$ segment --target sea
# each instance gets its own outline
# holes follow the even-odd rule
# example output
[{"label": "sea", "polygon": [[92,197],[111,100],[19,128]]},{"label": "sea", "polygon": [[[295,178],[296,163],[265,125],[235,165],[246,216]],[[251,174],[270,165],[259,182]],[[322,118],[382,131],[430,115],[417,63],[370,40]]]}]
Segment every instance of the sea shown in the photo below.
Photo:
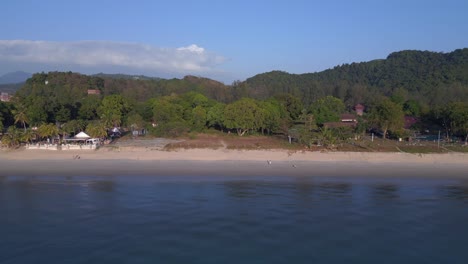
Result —
[{"label": "sea", "polygon": [[34,263],[278,263],[468,263],[468,182],[461,179],[398,177],[394,178],[372,177],[357,177],[223,176],[217,176],[72,176],[4,176],[0,177],[0,264]]}]

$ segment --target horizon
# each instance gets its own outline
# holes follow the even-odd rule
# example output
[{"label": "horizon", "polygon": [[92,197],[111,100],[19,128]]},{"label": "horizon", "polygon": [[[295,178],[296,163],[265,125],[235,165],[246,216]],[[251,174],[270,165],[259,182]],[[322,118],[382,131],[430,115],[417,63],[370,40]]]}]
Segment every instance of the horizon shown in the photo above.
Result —
[{"label": "horizon", "polygon": [[111,5],[106,2],[93,3],[86,1],[74,6],[54,0],[35,3],[27,1],[16,1],[3,4],[5,12],[0,21],[10,26],[1,30],[0,51],[0,76],[15,71],[29,72],[70,71],[90,75],[101,73],[139,75],[168,79],[179,78],[189,75],[208,78],[229,84],[237,80],[243,80],[265,72],[280,71],[296,74],[320,72],[343,64],[364,62],[386,58],[390,53],[405,50],[419,50],[445,53],[468,47],[468,19],[463,12],[468,9],[468,3],[454,0],[444,1],[394,1],[390,3],[383,1],[365,1],[360,3],[304,1],[270,2],[266,1],[223,3],[215,1],[180,1],[168,3],[154,3],[150,1],[142,1],[135,3],[118,2]]}]

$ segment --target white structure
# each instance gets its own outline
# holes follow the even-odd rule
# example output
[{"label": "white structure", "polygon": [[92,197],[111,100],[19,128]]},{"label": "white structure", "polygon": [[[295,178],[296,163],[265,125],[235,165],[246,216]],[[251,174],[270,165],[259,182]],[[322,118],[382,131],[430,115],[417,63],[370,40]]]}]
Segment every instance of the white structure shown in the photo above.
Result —
[{"label": "white structure", "polygon": [[89,150],[96,149],[98,148],[100,144],[100,140],[97,138],[92,138],[84,132],[80,132],[72,138],[64,139],[65,143],[62,147],[62,150],[78,150],[82,149]]},{"label": "white structure", "polygon": [[26,147],[26,149],[41,150],[58,150],[59,148],[60,147],[56,144],[27,144]]}]

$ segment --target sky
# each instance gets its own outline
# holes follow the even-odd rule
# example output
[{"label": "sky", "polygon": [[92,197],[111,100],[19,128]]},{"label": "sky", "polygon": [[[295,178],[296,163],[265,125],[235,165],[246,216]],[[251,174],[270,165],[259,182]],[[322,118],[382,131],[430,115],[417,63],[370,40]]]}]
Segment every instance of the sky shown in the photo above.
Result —
[{"label": "sky", "polygon": [[101,72],[135,74],[166,78],[181,78],[186,75],[204,76],[229,84],[236,80],[244,80],[257,74],[277,70],[298,74],[321,71],[345,63],[360,62],[386,58],[392,52],[403,50],[426,50],[438,52],[450,52],[456,49],[468,47],[468,0],[406,0],[304,1],[294,0],[282,1],[278,0],[196,1],[173,0],[169,1],[145,0],[124,1],[116,0],[69,1],[65,0],[5,0],[0,3],[0,75],[19,70],[28,72],[71,71],[92,74]]}]

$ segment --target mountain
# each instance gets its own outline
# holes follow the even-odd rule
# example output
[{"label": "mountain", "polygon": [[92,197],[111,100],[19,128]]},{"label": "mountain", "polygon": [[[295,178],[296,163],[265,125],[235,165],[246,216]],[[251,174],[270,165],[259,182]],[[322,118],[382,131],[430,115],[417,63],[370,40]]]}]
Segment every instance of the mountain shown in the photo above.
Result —
[{"label": "mountain", "polygon": [[[103,95],[120,94],[135,101],[143,102],[153,97],[185,93],[193,91],[203,94],[209,98],[226,103],[245,97],[264,99],[277,95],[287,93],[300,98],[306,107],[318,99],[330,95],[342,99],[349,108],[359,103],[366,105],[371,104],[375,98],[384,95],[403,102],[416,102],[423,107],[432,107],[446,104],[453,101],[463,101],[468,102],[468,47],[447,53],[424,51],[408,50],[391,53],[387,58],[365,62],[345,64],[321,72],[298,74],[291,74],[286,72],[274,71],[256,75],[241,82],[237,82],[229,86],[211,79],[193,76],[187,76],[182,79],[162,79],[137,75],[113,74],[100,74],[89,76],[76,73],[53,72],[34,74],[17,93],[25,97],[34,94],[42,94],[62,99],[73,99],[70,94],[79,98],[86,94],[87,89],[100,89]],[[48,85],[44,84],[47,79]]]},{"label": "mountain", "polygon": [[406,99],[413,99],[428,105],[437,105],[452,101],[468,101],[468,47],[447,53],[409,50],[391,53],[386,59],[357,63],[345,64],[318,73],[290,74],[285,72],[275,71],[259,74],[237,85],[247,92],[247,96],[263,99],[279,93],[290,93],[302,99],[307,105],[321,97],[331,95],[342,99],[350,106],[359,103],[372,101],[375,96],[380,95],[392,96],[398,93]]},{"label": "mountain", "polygon": [[71,104],[74,99],[83,97],[87,92],[88,89],[99,89],[103,96],[115,94],[120,94],[135,101],[142,102],[154,97],[161,96],[166,96],[174,94],[181,94],[189,92],[196,92],[201,93],[210,98],[222,102],[231,102],[232,100],[230,87],[211,79],[193,76],[187,76],[182,79],[164,79],[149,77],[126,75],[121,74],[117,75],[100,74],[96,75],[87,75],[70,72],[50,72],[48,73],[38,73],[29,78],[23,86],[16,93],[19,97],[38,96],[54,97],[64,102],[67,101]]},{"label": "mountain", "polygon": [[24,82],[33,75],[30,73],[25,72],[21,71],[17,71],[15,72],[11,72],[0,76],[0,84],[14,84]]}]

